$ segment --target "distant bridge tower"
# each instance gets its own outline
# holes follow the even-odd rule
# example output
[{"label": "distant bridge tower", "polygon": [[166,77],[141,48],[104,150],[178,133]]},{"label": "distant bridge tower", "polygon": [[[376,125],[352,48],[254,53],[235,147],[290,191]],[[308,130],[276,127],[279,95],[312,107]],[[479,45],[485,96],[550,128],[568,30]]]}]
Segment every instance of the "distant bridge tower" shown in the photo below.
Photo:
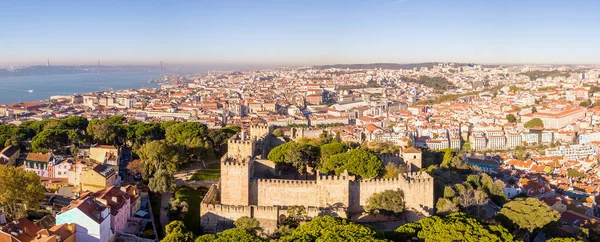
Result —
[{"label": "distant bridge tower", "polygon": [[100,61],[98,61],[97,64],[97,74],[101,73],[100,72]]},{"label": "distant bridge tower", "polygon": [[162,80],[163,74],[163,63],[161,60],[160,65],[160,76]]},{"label": "distant bridge tower", "polygon": [[47,65],[49,68],[50,64],[49,59],[47,59]]}]

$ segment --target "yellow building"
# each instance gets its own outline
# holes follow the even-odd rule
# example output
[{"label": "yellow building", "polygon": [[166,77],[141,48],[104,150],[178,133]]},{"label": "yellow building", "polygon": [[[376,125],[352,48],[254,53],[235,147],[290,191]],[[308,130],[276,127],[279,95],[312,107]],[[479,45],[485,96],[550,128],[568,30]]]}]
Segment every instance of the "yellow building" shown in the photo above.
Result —
[{"label": "yellow building", "polygon": [[118,162],[120,157],[120,151],[117,147],[108,145],[96,145],[98,146],[90,147],[90,154],[89,152],[90,159],[98,163],[108,164],[111,165],[118,166]]},{"label": "yellow building", "polygon": [[17,146],[13,146],[11,145],[6,147],[1,151],[0,152],[0,164],[3,164],[9,166],[15,166],[16,162],[16,159],[19,157],[20,153],[20,148]]},{"label": "yellow building", "polygon": [[101,164],[97,164],[91,169],[84,170],[81,174],[80,181],[80,191],[89,191],[96,192],[104,189],[111,186],[115,185],[117,179],[117,175],[115,170],[110,166]]}]

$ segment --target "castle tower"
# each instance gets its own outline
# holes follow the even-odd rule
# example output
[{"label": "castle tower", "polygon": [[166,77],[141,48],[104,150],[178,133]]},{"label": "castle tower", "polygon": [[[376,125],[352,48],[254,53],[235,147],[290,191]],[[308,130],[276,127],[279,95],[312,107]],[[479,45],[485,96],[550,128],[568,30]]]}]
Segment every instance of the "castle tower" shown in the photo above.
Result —
[{"label": "castle tower", "polygon": [[232,205],[249,205],[249,186],[253,161],[252,159],[242,162],[229,159],[221,163],[220,189],[221,193],[221,204]]},{"label": "castle tower", "polygon": [[228,148],[227,157],[234,160],[240,162],[244,160],[249,160],[255,156],[255,149],[256,143],[254,139],[249,139],[242,131],[242,134],[237,134],[232,137],[228,140]]},{"label": "castle tower", "polygon": [[410,172],[415,172],[419,171],[422,167],[422,154],[421,149],[409,147],[411,148],[404,149],[403,152],[403,159],[408,168],[409,173]]},{"label": "castle tower", "polygon": [[269,134],[273,131],[272,128],[273,127],[266,124],[257,124],[259,125],[254,125],[250,126],[250,135],[251,139],[255,139],[257,140]]}]

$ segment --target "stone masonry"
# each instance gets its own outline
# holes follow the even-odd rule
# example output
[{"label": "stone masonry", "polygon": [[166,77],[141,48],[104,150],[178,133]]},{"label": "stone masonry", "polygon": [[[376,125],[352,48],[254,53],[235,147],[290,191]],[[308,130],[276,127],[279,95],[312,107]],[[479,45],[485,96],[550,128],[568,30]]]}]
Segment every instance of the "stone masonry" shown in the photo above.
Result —
[{"label": "stone masonry", "polygon": [[[348,214],[354,214],[364,212],[363,207],[372,195],[383,191],[401,189],[405,195],[405,203],[407,207],[427,215],[433,214],[435,201],[434,194],[434,182],[432,177],[425,173],[418,173],[414,172],[401,174],[396,178],[390,179],[373,179],[365,180],[357,179],[346,172],[338,176],[327,176],[317,175],[316,180],[294,180],[253,178],[256,161],[261,154],[263,141],[272,129],[264,124],[250,127],[251,133],[248,138],[243,134],[232,137],[228,142],[228,154],[222,158],[220,184],[211,187],[201,203],[201,225],[204,233],[215,233],[233,227],[233,221],[242,216],[247,216],[257,219],[268,234],[277,230],[277,223],[286,218],[288,206],[304,206],[307,210],[308,216],[312,217],[326,214],[342,217],[349,217]],[[411,163],[420,165],[420,162],[412,158]]]}]

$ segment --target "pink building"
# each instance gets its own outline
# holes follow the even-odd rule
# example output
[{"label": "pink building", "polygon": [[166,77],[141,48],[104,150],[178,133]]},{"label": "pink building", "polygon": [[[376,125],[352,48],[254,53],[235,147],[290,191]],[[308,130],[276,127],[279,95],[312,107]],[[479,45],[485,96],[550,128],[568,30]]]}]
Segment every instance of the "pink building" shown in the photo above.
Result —
[{"label": "pink building", "polygon": [[[111,220],[111,229],[119,231],[123,231],[127,225],[127,222],[131,215],[131,196],[118,188],[112,186],[97,192],[93,194],[94,198],[98,201],[110,208]],[[87,196],[85,195],[93,195],[91,194],[85,194],[81,197]]]}]

